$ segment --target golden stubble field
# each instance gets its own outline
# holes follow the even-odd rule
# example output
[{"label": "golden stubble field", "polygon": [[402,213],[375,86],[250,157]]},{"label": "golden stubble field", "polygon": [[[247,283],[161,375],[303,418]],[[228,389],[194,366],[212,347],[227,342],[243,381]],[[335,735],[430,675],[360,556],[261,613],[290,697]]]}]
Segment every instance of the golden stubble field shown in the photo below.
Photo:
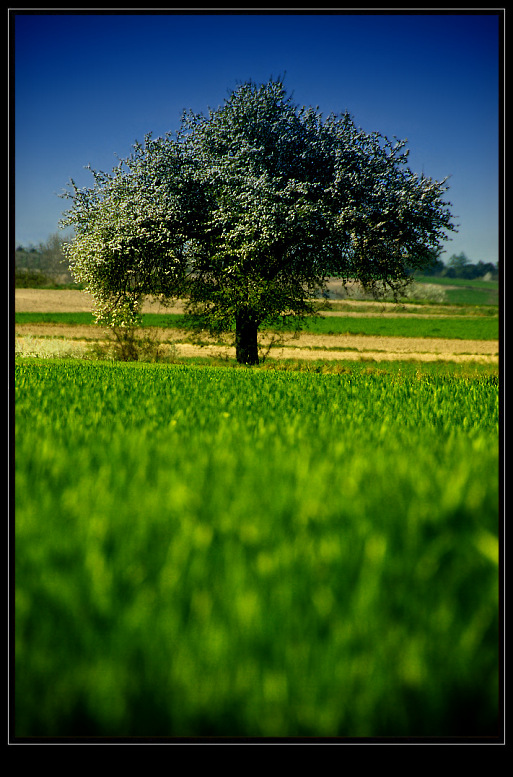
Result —
[{"label": "golden stubble field", "polygon": [[[435,361],[439,360],[459,362],[478,361],[498,364],[498,341],[455,340],[438,338],[417,338],[347,335],[319,335],[303,332],[299,336],[287,338],[279,347],[274,347],[269,354],[270,358],[346,360],[388,360],[413,359],[423,361]],[[17,312],[90,312],[94,301],[86,292],[74,290],[16,289],[15,308]],[[76,350],[86,350],[93,341],[102,340],[105,335],[103,330],[95,326],[55,324],[16,324],[15,332],[18,351],[22,353],[28,339],[32,348],[39,340],[46,341],[51,338],[72,342]],[[231,345],[209,342],[209,337],[202,337],[202,346],[192,342],[190,332],[178,330],[158,330],[154,335],[174,348],[178,355],[187,357],[202,356],[235,356],[235,350]],[[408,305],[408,313],[398,312],[395,303],[345,301],[345,312],[330,311],[324,315],[381,316],[387,317],[400,316],[424,317],[420,306]],[[142,312],[182,312],[183,306],[179,301],[172,307],[163,307],[157,302],[146,302]],[[428,315],[439,317],[455,314],[457,309],[453,310],[446,307],[433,308]],[[261,344],[266,345],[270,341],[263,335]],[[370,305],[376,309],[369,310]]]}]

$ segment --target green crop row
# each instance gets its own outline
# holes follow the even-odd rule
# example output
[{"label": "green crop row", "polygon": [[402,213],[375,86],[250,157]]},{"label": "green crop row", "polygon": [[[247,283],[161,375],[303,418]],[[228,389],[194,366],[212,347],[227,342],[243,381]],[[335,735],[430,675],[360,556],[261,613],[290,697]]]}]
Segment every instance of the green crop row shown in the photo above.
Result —
[{"label": "green crop row", "polygon": [[[430,337],[454,339],[483,340],[494,340],[499,338],[499,321],[497,317],[478,317],[472,318],[458,317],[436,318],[403,318],[330,316],[328,317],[307,318],[304,323],[304,330],[314,334],[340,334],[410,337]],[[94,316],[89,313],[21,313],[16,313],[15,320],[16,324],[41,323],[53,323],[71,325],[94,324]],[[185,316],[177,314],[144,314],[143,319],[143,326],[148,327],[175,328],[187,328],[191,325]],[[292,331],[292,325],[283,325],[283,331]]]},{"label": "green crop row", "polygon": [[498,728],[498,391],[497,378],[351,372],[341,375],[99,362],[18,360],[16,367],[15,443],[16,551],[16,732],[18,736],[240,736],[244,737],[493,736]]},{"label": "green crop row", "polygon": [[316,319],[309,319],[305,324],[305,330],[313,333],[324,334],[344,334],[395,337],[407,337],[482,340],[496,340],[499,336],[499,325],[498,318],[486,317],[467,318],[463,317],[432,318],[428,317],[417,318],[358,317],[329,316]]}]

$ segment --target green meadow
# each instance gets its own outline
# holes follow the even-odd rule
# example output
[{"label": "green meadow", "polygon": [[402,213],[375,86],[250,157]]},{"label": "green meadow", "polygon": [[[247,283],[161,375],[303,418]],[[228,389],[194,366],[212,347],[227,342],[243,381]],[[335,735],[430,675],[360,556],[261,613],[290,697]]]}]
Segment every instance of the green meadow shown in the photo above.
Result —
[{"label": "green meadow", "polygon": [[419,283],[421,287],[425,284],[438,286],[444,290],[444,295],[447,302],[451,304],[466,305],[472,305],[495,306],[499,304],[499,281],[485,281],[481,279],[471,279],[455,278],[431,276],[416,276],[415,280]]},{"label": "green meadow", "polygon": [[487,368],[409,365],[370,370],[355,364],[332,374],[302,370],[19,358],[15,366],[15,732],[18,737],[492,737],[498,734],[498,639],[499,395],[497,375]]}]

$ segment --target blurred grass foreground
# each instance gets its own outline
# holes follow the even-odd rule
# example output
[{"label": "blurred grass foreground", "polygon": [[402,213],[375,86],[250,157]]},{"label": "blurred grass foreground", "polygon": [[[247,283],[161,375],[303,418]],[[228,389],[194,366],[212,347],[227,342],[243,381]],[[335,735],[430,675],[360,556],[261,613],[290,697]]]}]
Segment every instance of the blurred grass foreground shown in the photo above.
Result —
[{"label": "blurred grass foreground", "polygon": [[16,366],[16,596],[15,721],[17,737],[495,737],[498,732],[498,388],[496,377],[345,373],[334,375],[206,367],[19,359]]}]

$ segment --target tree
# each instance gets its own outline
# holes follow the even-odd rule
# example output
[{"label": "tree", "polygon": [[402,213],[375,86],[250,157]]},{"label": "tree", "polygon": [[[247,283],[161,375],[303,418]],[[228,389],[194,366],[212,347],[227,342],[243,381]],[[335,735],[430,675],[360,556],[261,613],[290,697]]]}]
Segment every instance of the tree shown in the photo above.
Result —
[{"label": "tree", "polygon": [[75,239],[66,248],[72,273],[95,296],[98,322],[134,325],[144,295],[159,296],[164,302],[180,296],[187,301],[187,312],[202,326],[214,332],[235,328],[236,359],[243,364],[258,364],[258,332],[260,327],[291,315],[298,325],[319,308],[314,299],[324,292],[329,277],[360,281],[366,288],[399,290],[410,278],[411,271],[430,263],[447,231],[453,229],[444,183],[413,174],[406,166],[406,141],[390,141],[379,133],[368,134],[357,128],[348,113],[324,119],[316,109],[296,107],[286,94],[281,80],[264,84],[244,83],[231,93],[223,106],[204,115],[184,114],[179,132],[155,139],[149,135],[109,174],[93,171],[94,187],[80,189],[71,181],[72,190],[65,193],[74,202],[60,224],[75,227]]},{"label": "tree", "polygon": [[467,277],[469,270],[471,273],[471,263],[465,253],[461,251],[460,255],[452,254],[447,263],[447,269],[445,273],[446,276],[452,278]]},{"label": "tree", "polygon": [[30,287],[44,287],[71,282],[65,256],[62,249],[65,239],[58,233],[52,233],[46,242],[40,242],[37,247],[24,248],[23,246],[17,246],[15,253],[15,280],[17,286]]},{"label": "tree", "polygon": [[48,238],[46,242],[39,243],[37,250],[41,257],[41,267],[48,272],[57,274],[61,274],[67,270],[64,264],[65,260],[63,252],[63,246],[66,240],[58,233],[52,233]]}]

